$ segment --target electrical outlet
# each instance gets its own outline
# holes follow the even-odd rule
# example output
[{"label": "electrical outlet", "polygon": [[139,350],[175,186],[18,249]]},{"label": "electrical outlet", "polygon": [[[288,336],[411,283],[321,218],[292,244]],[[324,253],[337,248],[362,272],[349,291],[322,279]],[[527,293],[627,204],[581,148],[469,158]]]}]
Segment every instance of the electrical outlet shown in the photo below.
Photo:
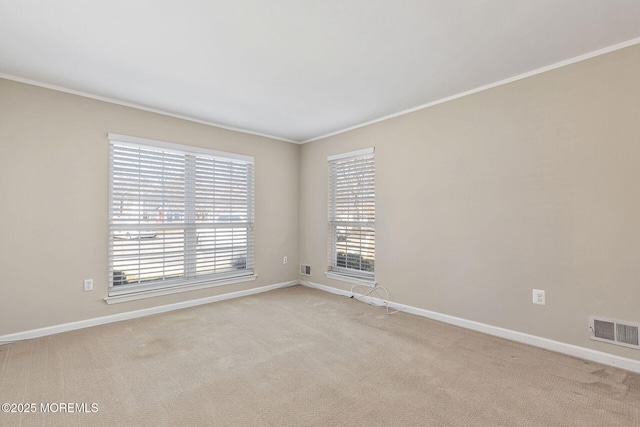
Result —
[{"label": "electrical outlet", "polygon": [[546,299],[545,292],[546,291],[542,290],[533,289],[533,304],[544,305],[546,305]]},{"label": "electrical outlet", "polygon": [[85,279],[84,282],[84,291],[92,291],[93,289],[93,279]]},{"label": "electrical outlet", "polygon": [[285,256],[283,258],[283,264],[287,264],[288,262],[288,258],[289,257]]}]

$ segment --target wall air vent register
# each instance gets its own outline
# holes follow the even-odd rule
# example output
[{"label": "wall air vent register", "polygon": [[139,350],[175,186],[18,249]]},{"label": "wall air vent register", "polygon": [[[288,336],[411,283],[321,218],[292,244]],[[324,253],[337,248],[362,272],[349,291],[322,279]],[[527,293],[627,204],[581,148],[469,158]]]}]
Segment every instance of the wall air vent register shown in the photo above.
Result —
[{"label": "wall air vent register", "polygon": [[591,316],[589,320],[590,339],[633,348],[640,349],[639,334],[640,324],[599,317]]}]

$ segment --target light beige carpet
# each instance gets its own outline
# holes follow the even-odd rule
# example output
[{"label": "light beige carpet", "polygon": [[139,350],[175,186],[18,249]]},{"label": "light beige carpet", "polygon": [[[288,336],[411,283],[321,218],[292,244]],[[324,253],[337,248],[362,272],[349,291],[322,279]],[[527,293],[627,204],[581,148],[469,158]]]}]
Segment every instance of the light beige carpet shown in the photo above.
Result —
[{"label": "light beige carpet", "polygon": [[[298,286],[248,297],[0,346],[0,401],[38,405],[37,413],[0,413],[0,425],[195,426],[540,426],[640,426],[640,376],[635,374],[454,327],[403,313],[387,316],[384,310],[344,297]],[[61,403],[79,403],[78,407],[96,413],[61,412]],[[50,412],[42,414],[40,403],[50,404]]]}]

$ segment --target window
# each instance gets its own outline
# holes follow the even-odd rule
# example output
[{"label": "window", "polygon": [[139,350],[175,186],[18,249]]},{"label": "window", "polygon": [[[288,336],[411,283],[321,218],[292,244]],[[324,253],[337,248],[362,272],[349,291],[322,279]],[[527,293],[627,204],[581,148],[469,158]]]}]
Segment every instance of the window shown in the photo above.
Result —
[{"label": "window", "polygon": [[328,275],[336,279],[374,284],[375,257],[375,175],[374,150],[372,148],[329,157],[329,271]]},{"label": "window", "polygon": [[254,187],[253,158],[244,156],[114,134],[109,134],[110,145],[109,220],[109,297],[114,296],[216,281],[243,276],[253,276],[253,193]]}]

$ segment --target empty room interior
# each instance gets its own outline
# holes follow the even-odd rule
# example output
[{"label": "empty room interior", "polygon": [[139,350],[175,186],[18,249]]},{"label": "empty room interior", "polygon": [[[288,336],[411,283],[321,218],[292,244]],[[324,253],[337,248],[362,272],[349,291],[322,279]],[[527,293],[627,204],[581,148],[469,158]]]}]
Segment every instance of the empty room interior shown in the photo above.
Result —
[{"label": "empty room interior", "polygon": [[337,425],[640,426],[640,2],[630,0],[338,2],[169,0],[164,2],[0,1],[0,425]]}]

